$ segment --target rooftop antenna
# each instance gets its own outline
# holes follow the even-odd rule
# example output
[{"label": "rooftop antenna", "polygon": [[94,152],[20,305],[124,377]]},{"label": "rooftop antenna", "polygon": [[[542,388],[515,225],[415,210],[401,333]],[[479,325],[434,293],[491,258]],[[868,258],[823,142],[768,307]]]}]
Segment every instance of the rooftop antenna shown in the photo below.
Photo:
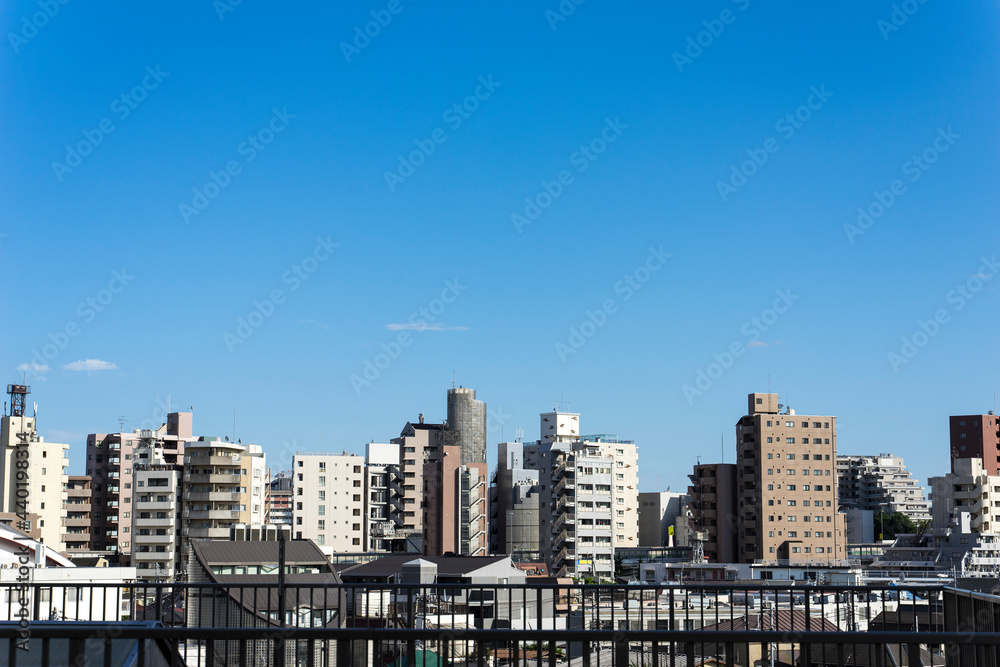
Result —
[{"label": "rooftop antenna", "polygon": [[124,433],[124,426],[126,422],[126,417],[124,416],[119,416],[118,419],[120,427],[120,433]]},{"label": "rooftop antenna", "polygon": [[237,400],[234,396],[234,415],[233,436],[233,440],[235,443],[236,439],[236,407],[237,409],[236,400]]},{"label": "rooftop antenna", "polygon": [[455,389],[456,383],[456,374],[454,368],[453,370],[453,389]]},{"label": "rooftop antenna", "polygon": [[724,463],[724,434],[720,432],[720,443],[721,453],[722,457],[721,462]]}]

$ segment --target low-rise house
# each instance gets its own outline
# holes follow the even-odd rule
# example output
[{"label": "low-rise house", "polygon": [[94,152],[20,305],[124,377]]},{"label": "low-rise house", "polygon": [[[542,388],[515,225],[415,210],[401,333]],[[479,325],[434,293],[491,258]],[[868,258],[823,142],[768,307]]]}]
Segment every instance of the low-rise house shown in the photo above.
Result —
[{"label": "low-rise house", "polygon": [[[189,582],[221,584],[218,588],[202,591],[187,601],[188,627],[227,627],[273,629],[283,627],[342,627],[347,606],[340,578],[320,549],[309,540],[284,542],[284,596],[278,592],[280,541],[231,541],[195,540],[190,543],[191,554],[187,572]],[[227,664],[256,664],[259,659],[269,660],[271,649],[268,639],[246,642],[215,640],[215,655]],[[336,647],[331,642],[316,649],[334,664]],[[289,664],[297,664],[293,646],[288,646],[286,657]]]}]

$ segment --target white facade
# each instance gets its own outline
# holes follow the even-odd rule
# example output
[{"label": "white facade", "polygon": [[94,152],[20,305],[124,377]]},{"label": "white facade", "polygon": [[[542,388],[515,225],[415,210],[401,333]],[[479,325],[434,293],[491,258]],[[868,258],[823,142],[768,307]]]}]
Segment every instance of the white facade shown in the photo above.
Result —
[{"label": "white facade", "polygon": [[542,441],[524,447],[524,468],[539,470],[540,490],[539,501],[540,550],[547,555],[555,576],[592,577],[599,580],[613,578],[615,548],[638,547],[638,457],[636,444],[607,435],[579,437],[579,415],[574,413],[551,412],[540,414]]},{"label": "white facade", "polygon": [[365,532],[364,502],[365,463],[364,458],[355,454],[298,453],[293,456],[292,470],[294,489],[293,500],[293,533],[296,539],[311,539],[325,554],[357,552],[363,551]]},{"label": "white facade", "polygon": [[[108,567],[80,568],[48,546],[32,539],[7,526],[0,526],[0,621],[20,621],[22,611],[26,613],[26,620],[48,620],[56,617],[67,620],[95,621],[120,620],[129,615],[128,585],[135,580],[135,567]],[[52,584],[51,588],[32,589],[31,587],[21,588],[22,567],[27,569],[28,580],[34,584]],[[106,588],[91,588],[85,585],[90,583],[111,584]],[[35,589],[40,591],[37,616],[35,612]]]},{"label": "white facade", "polygon": [[981,458],[953,459],[953,467],[955,471],[944,476],[930,478],[934,530],[940,531],[958,521],[960,513],[968,513],[971,532],[982,533],[1000,533],[1000,476],[990,476],[985,472]]},{"label": "white facade", "polygon": [[366,552],[391,551],[390,542],[402,534],[403,520],[402,512],[397,509],[392,500],[402,498],[402,478],[400,474],[400,456],[402,446],[398,444],[373,442],[366,444],[364,493],[365,507],[363,512],[364,518],[362,550]]},{"label": "white facade", "polygon": [[841,510],[855,509],[877,511],[884,511],[890,514],[903,513],[915,522],[931,520],[930,502],[925,499],[924,489],[911,475],[901,457],[884,453],[877,456],[857,456],[837,455],[838,499]]},{"label": "white facade", "polygon": [[139,488],[133,497],[132,512],[133,545],[132,558],[139,579],[145,581],[172,581],[180,571],[184,554],[181,532],[182,473],[178,466],[168,466],[162,464],[136,465],[134,475]]},{"label": "white facade", "polygon": [[[62,524],[67,498],[69,445],[47,442],[35,434],[35,418],[24,416],[2,416],[0,423],[0,513],[37,513],[41,538],[44,543],[60,551],[66,550]],[[18,453],[18,444],[22,439],[29,444]],[[27,472],[27,479],[18,479],[19,473]]]}]

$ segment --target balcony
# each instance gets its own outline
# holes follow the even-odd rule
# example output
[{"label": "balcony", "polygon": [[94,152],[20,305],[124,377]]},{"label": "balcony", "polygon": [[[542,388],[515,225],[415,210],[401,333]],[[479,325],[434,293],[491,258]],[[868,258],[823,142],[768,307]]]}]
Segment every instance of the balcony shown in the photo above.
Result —
[{"label": "balcony", "polygon": [[172,501],[162,502],[148,502],[134,501],[134,507],[135,511],[163,511],[176,512],[177,508],[177,503]]},{"label": "balcony", "polygon": [[183,514],[184,518],[194,520],[239,520],[241,512],[238,510],[224,510],[220,509],[206,510],[191,510],[185,509]]},{"label": "balcony", "polygon": [[147,528],[164,528],[173,527],[176,523],[176,518],[143,518],[133,517],[133,531],[140,527]]},{"label": "balcony", "polygon": [[561,493],[572,491],[576,488],[572,477],[563,477],[559,483],[555,486],[553,490],[556,495],[563,494]]},{"label": "balcony", "polygon": [[240,484],[242,477],[238,474],[215,474],[191,473],[186,476],[186,482],[194,484],[202,483],[215,484]]},{"label": "balcony", "polygon": [[185,500],[192,502],[206,501],[223,502],[238,502],[241,498],[241,494],[237,492],[219,490],[210,492],[201,491],[197,492],[190,492],[185,495]]},{"label": "balcony", "polygon": [[175,552],[171,549],[164,552],[148,551],[150,552],[142,552],[132,551],[132,557],[134,561],[172,561],[175,557]]},{"label": "balcony", "polygon": [[193,539],[216,539],[227,540],[230,536],[230,527],[224,527],[197,528],[185,526],[183,533],[186,536]]},{"label": "balcony", "polygon": [[133,538],[133,542],[135,545],[148,544],[168,544],[173,543],[176,539],[176,537],[171,530],[167,535],[141,535],[135,534]]},{"label": "balcony", "polygon": [[64,517],[62,520],[62,526],[69,528],[70,527],[74,527],[87,528],[91,526],[92,520],[88,517]]},{"label": "balcony", "polygon": [[553,542],[556,547],[560,547],[561,544],[575,542],[575,531],[571,530],[562,530],[558,535]]}]

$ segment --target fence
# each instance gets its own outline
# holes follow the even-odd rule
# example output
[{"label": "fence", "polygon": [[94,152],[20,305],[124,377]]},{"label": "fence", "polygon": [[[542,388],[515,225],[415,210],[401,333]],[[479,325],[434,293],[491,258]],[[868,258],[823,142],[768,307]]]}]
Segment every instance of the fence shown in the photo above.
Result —
[{"label": "fence", "polygon": [[[318,587],[288,575],[283,582],[258,584],[245,577],[227,584],[139,584],[127,587],[104,584],[30,585],[5,591],[5,614],[22,622],[0,624],[0,655],[10,664],[73,665],[79,656],[90,655],[95,664],[278,665],[408,665],[626,666],[763,665],[842,666],[853,665],[941,665],[971,667],[998,665],[1000,598],[943,587],[880,586],[876,587],[753,585],[654,586],[525,584],[491,585],[461,583],[409,584],[341,584]],[[106,611],[116,605],[94,605],[92,617],[64,621],[53,618],[71,589],[76,599],[121,599],[126,612],[112,618]]]}]

